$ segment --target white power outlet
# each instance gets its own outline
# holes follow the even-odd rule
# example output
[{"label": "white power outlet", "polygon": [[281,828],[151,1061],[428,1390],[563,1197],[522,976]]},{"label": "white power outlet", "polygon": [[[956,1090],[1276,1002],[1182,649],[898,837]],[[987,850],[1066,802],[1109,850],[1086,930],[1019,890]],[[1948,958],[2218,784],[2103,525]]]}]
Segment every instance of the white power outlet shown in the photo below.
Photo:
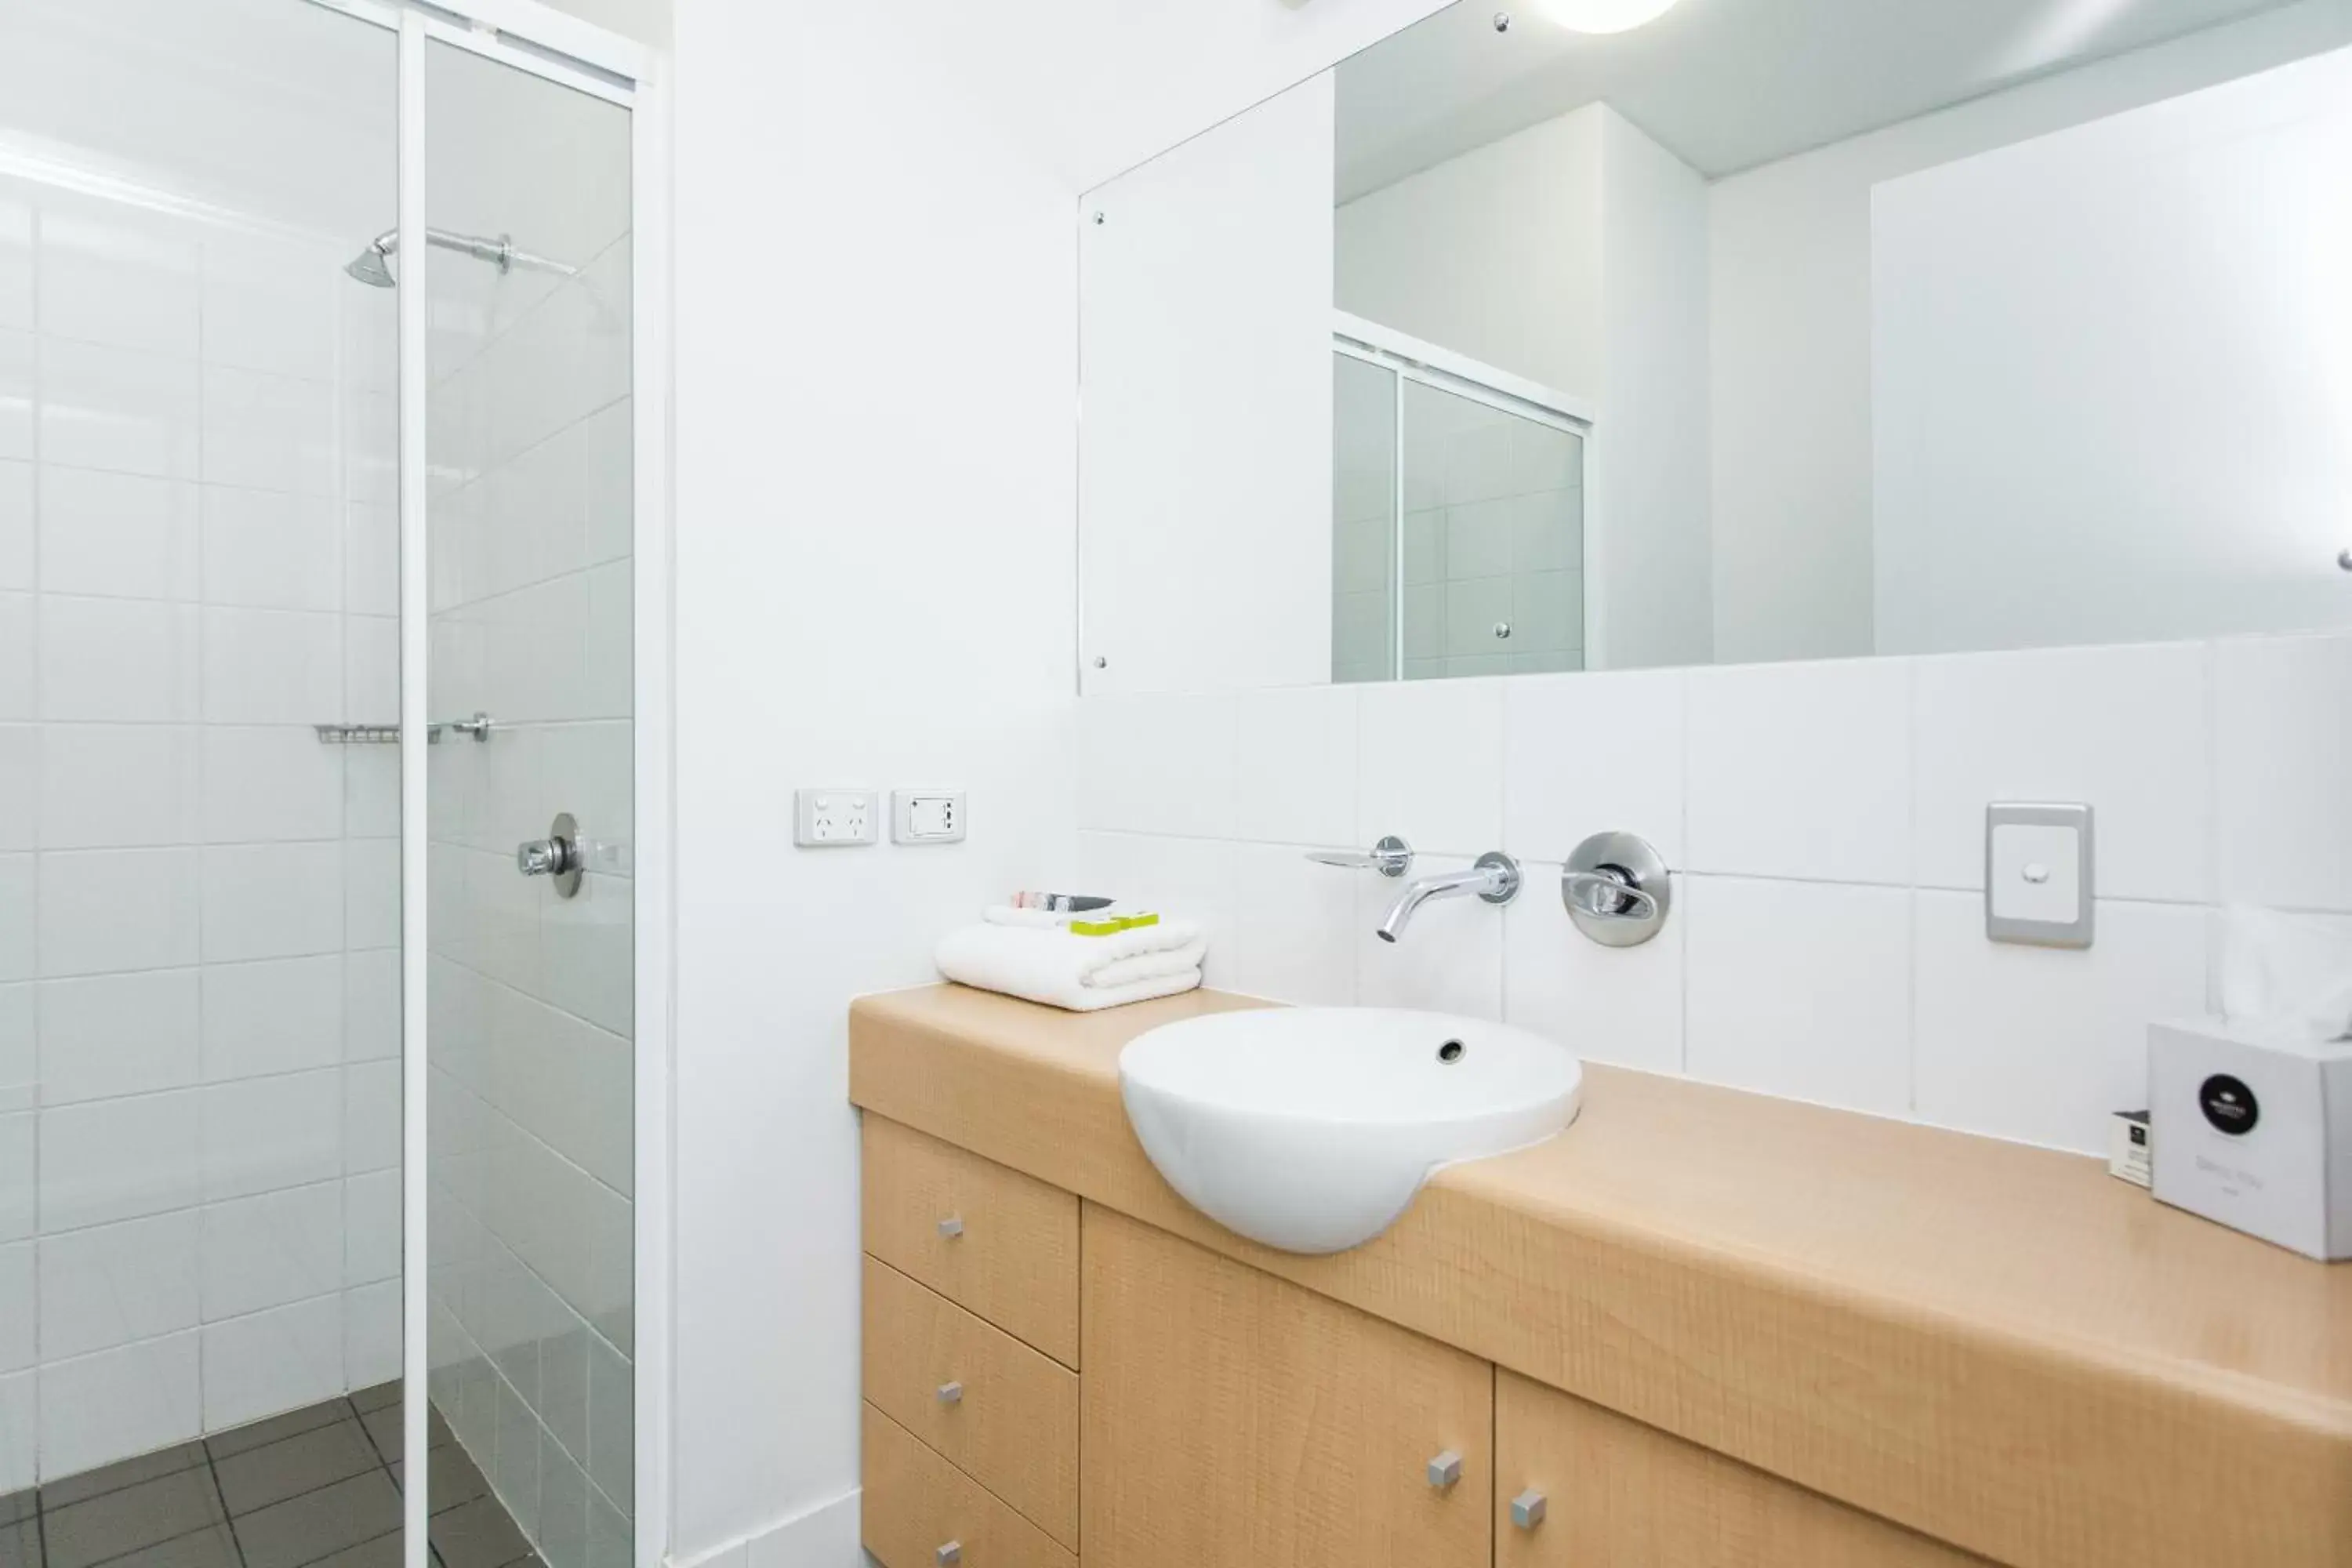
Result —
[{"label": "white power outlet", "polygon": [[795,845],[813,847],[841,847],[871,846],[877,843],[878,795],[875,791],[836,787],[798,790],[795,795]]},{"label": "white power outlet", "polygon": [[960,791],[927,789],[899,789],[893,794],[893,841],[902,845],[922,845],[961,842],[965,838],[965,795]]}]

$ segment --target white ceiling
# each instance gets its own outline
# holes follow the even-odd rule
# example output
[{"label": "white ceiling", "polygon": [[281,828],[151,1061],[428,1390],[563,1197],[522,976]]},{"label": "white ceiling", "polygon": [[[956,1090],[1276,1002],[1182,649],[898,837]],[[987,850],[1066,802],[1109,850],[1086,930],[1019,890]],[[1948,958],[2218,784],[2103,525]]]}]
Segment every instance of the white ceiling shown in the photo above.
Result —
[{"label": "white ceiling", "polygon": [[[1346,200],[1522,128],[1604,100],[1704,174],[1719,177],[2106,56],[2278,6],[2282,0],[1684,0],[1654,24],[1612,37],[1573,34],[1544,19],[1531,0],[1464,0],[1345,62],[1339,72],[1339,198]],[[1498,34],[1491,22],[1498,9],[1513,15],[1508,32]]]}]

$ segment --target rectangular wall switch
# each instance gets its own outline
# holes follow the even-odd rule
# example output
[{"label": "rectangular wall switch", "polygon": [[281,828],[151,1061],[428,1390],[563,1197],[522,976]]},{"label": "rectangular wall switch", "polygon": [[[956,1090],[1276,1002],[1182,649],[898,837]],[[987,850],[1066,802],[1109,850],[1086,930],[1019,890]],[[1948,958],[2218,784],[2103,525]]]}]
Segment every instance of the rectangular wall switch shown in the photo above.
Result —
[{"label": "rectangular wall switch", "polygon": [[1987,807],[1985,883],[1987,937],[1995,942],[2085,949],[2093,944],[2095,907],[2093,814],[2088,805],[1996,804]]},{"label": "rectangular wall switch", "polygon": [[798,790],[795,795],[795,845],[812,847],[841,847],[872,846],[878,842],[878,796],[876,791],[841,787]]},{"label": "rectangular wall switch", "polygon": [[893,795],[893,841],[902,845],[925,845],[961,842],[966,837],[965,795],[957,790],[928,789],[898,789]]}]

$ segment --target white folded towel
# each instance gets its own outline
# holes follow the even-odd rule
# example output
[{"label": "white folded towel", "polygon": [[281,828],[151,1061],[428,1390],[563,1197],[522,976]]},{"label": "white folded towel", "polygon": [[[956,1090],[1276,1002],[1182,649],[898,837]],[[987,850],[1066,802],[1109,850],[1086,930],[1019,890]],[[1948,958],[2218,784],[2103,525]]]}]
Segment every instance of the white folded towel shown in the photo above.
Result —
[{"label": "white folded towel", "polygon": [[1196,922],[1163,918],[1159,923],[1096,937],[1079,936],[1060,929],[983,922],[953,931],[940,941],[935,953],[936,965],[947,979],[1081,1013],[1180,993],[1200,985],[1207,940]]}]

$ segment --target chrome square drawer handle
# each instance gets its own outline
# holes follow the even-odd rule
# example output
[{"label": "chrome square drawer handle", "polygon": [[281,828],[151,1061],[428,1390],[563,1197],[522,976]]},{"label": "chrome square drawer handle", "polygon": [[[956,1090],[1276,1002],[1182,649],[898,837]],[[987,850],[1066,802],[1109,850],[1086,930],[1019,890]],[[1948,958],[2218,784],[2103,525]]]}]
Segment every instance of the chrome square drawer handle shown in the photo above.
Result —
[{"label": "chrome square drawer handle", "polygon": [[937,1400],[943,1405],[957,1405],[962,1401],[964,1390],[961,1381],[950,1381],[939,1386],[936,1392]]},{"label": "chrome square drawer handle", "polygon": [[961,1548],[960,1542],[950,1541],[936,1548],[934,1554],[935,1562],[939,1568],[953,1568],[961,1563]]},{"label": "chrome square drawer handle", "polygon": [[962,1236],[964,1232],[964,1223],[960,1215],[951,1215],[940,1220],[937,1225],[938,1235],[942,1238],[952,1240]]},{"label": "chrome square drawer handle", "polygon": [[1511,1517],[1513,1524],[1519,1529],[1531,1531],[1545,1520],[1547,1510],[1547,1500],[1540,1491],[1530,1489],[1518,1495],[1511,1502]]},{"label": "chrome square drawer handle", "polygon": [[1427,1470],[1428,1484],[1433,1488],[1442,1489],[1450,1489],[1460,1481],[1463,1471],[1463,1459],[1458,1452],[1447,1450],[1428,1460]]}]

